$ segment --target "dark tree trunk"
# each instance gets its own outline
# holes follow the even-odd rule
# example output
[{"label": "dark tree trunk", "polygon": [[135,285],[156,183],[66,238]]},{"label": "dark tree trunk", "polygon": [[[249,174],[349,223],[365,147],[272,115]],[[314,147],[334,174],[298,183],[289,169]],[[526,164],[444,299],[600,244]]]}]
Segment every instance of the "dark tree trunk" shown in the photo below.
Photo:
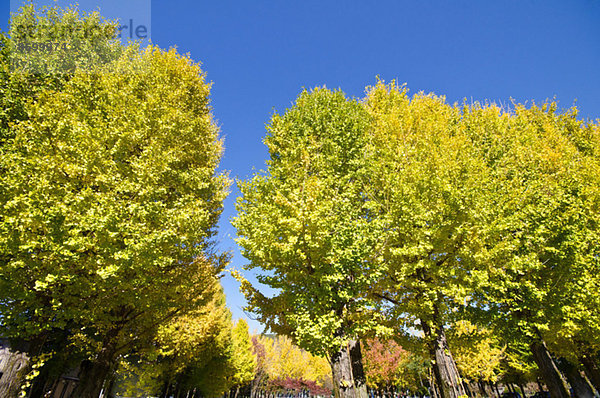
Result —
[{"label": "dark tree trunk", "polygon": [[79,381],[72,395],[73,398],[98,398],[106,380],[112,370],[112,365],[105,361],[97,361],[99,360],[92,361],[86,360],[80,365]]},{"label": "dark tree trunk", "polygon": [[485,387],[485,383],[483,381],[479,381],[478,384],[478,385],[481,395],[487,395],[487,393]]},{"label": "dark tree trunk", "polygon": [[432,363],[438,393],[441,398],[457,398],[465,395],[465,393],[456,364],[449,349],[444,330],[442,326],[436,326],[434,330],[423,320],[421,320],[422,327],[428,342],[428,347]]},{"label": "dark tree trunk", "polygon": [[515,393],[514,389],[510,383],[507,383],[505,384],[510,393],[514,394]]},{"label": "dark tree trunk", "polygon": [[115,386],[116,374],[113,373],[109,378],[107,383],[106,384],[104,398],[115,398],[115,395],[113,391]]},{"label": "dark tree trunk", "polygon": [[[175,388],[174,396],[175,398],[179,398],[181,393],[181,387],[180,383],[176,383]],[[230,397],[230,394],[229,395]]]},{"label": "dark tree trunk", "polygon": [[432,397],[435,398],[439,398],[439,395],[437,391],[437,387],[435,381],[435,377],[433,374],[433,366],[430,371],[429,380],[428,380],[431,392]]},{"label": "dark tree trunk", "polygon": [[498,398],[499,397],[501,396],[498,386],[498,383],[494,383],[495,390]]},{"label": "dark tree trunk", "polygon": [[465,383],[464,386],[467,396],[472,397],[473,397],[473,393],[472,392],[469,384],[467,383]]},{"label": "dark tree trunk", "polygon": [[352,365],[348,348],[347,346],[342,346],[339,350],[331,356],[330,360],[332,369],[335,398],[355,398],[355,391],[352,373]]},{"label": "dark tree trunk", "polygon": [[164,385],[160,395],[159,394],[159,398],[166,398],[169,391],[170,383],[168,382],[166,382],[165,385]]},{"label": "dark tree trunk", "polygon": [[576,397],[581,398],[594,398],[594,393],[592,388],[587,381],[581,374],[577,366],[564,358],[560,358],[558,362],[559,367],[561,371],[565,374],[570,385],[573,390]]},{"label": "dark tree trunk", "polygon": [[35,378],[30,391],[27,397],[30,398],[42,398],[49,392],[53,393],[56,388],[59,384],[60,378],[49,380],[49,376],[47,371],[43,367],[39,376]]},{"label": "dark tree trunk", "polygon": [[547,348],[545,343],[541,338],[532,342],[530,346],[534,359],[539,369],[552,398],[570,398],[570,394],[566,385]]},{"label": "dark tree trunk", "polygon": [[0,349],[0,371],[1,375],[0,380],[0,397],[7,398],[16,398],[18,395],[24,378],[30,369],[30,361],[28,356],[24,352],[12,351],[9,348],[5,347]]},{"label": "dark tree trunk", "polygon": [[594,356],[587,353],[585,353],[578,358],[580,362],[584,367],[586,375],[599,394],[600,392],[600,367],[598,366],[598,362]]},{"label": "dark tree trunk", "polygon": [[519,385],[518,385],[521,391],[522,395],[523,398],[526,398],[526,395],[523,385],[519,383]]},{"label": "dark tree trunk", "polygon": [[351,340],[348,345],[349,352],[351,361],[352,375],[353,379],[354,387],[356,391],[356,398],[366,398],[368,397],[366,381],[366,377],[364,372],[363,363],[360,340]]},{"label": "dark tree trunk", "polygon": [[89,360],[83,361],[80,366],[79,379],[77,386],[73,392],[72,398],[98,398],[107,379],[112,376],[112,372],[114,368],[115,355],[114,350],[114,345],[111,344],[104,347],[97,357],[93,361]]}]

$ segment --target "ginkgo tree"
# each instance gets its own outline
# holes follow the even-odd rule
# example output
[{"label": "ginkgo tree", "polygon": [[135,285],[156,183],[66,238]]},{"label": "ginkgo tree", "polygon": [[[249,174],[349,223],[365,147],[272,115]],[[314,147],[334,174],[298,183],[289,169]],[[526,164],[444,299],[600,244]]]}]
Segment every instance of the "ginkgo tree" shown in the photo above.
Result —
[{"label": "ginkgo tree", "polygon": [[[207,303],[194,310],[181,314],[159,325],[153,344],[135,352],[130,352],[121,359],[117,372],[116,392],[120,395],[135,396],[142,393],[160,395],[187,393],[197,391],[207,396],[220,396],[231,387],[230,379],[234,373],[233,358],[234,353],[231,314],[225,303],[225,296],[217,278],[213,278],[212,283],[208,282],[205,294]],[[214,375],[211,368],[215,368],[215,362],[220,365],[219,374]]]},{"label": "ginkgo tree", "polygon": [[[480,388],[486,384],[492,384],[497,382],[502,371],[502,362],[505,358],[506,345],[503,345],[499,338],[493,334],[493,330],[480,327],[466,320],[461,320],[454,323],[450,329],[448,339],[453,349],[455,359],[460,372],[461,376],[470,382],[478,384]],[[485,386],[481,389],[485,392]]]},{"label": "ginkgo tree", "polygon": [[[342,92],[318,88],[300,94],[293,106],[282,115],[276,114],[272,117],[265,140],[270,156],[267,170],[240,184],[241,196],[237,203],[238,214],[234,221],[243,255],[250,261],[247,268],[263,270],[258,280],[276,290],[275,297],[266,297],[246,282],[242,286],[248,297],[251,310],[274,331],[292,336],[299,346],[315,354],[330,356],[332,364],[336,394],[353,396],[355,388],[367,394],[361,369],[351,369],[350,355],[359,351],[358,338],[367,331],[379,327],[366,291],[377,279],[380,272],[376,261],[381,244],[377,221],[372,212],[371,203],[366,196],[367,162],[365,155],[366,131],[369,127],[368,114],[359,101],[347,99]],[[360,360],[353,362],[360,367]]]},{"label": "ginkgo tree", "polygon": [[[14,136],[15,132],[11,124],[29,118],[25,108],[27,103],[35,100],[43,90],[58,91],[72,77],[76,69],[91,70],[95,67],[115,61],[125,49],[115,38],[117,23],[103,18],[98,12],[88,13],[80,11],[75,7],[60,8],[56,6],[37,7],[33,2],[27,2],[18,12],[11,15],[8,32],[0,32],[0,147]],[[54,51],[43,51],[51,45]]]},{"label": "ginkgo tree", "polygon": [[[495,214],[490,226],[486,249],[481,256],[487,265],[474,274],[475,291],[484,298],[480,304],[504,335],[519,339],[529,347],[552,396],[569,397],[568,389],[547,347],[545,339],[555,334],[562,334],[577,339],[579,328],[597,327],[597,310],[587,304],[597,301],[590,287],[597,286],[598,253],[597,248],[598,194],[597,160],[588,154],[581,138],[593,130],[577,119],[577,113],[573,110],[558,112],[555,102],[527,108],[517,104],[510,112],[502,112],[499,107],[475,105],[464,109],[463,116],[466,129],[492,171],[496,194],[489,200]],[[579,311],[589,314],[584,322],[576,315]]]},{"label": "ginkgo tree", "polygon": [[478,262],[476,257],[482,245],[490,215],[487,200],[491,194],[488,188],[489,172],[483,158],[474,150],[472,142],[461,127],[461,112],[459,107],[447,104],[444,98],[420,93],[410,97],[407,90],[393,82],[389,84],[379,82],[367,90],[365,106],[372,118],[370,149],[372,160],[370,174],[370,196],[377,205],[376,211],[386,228],[380,238],[385,244],[383,256],[387,271],[373,287],[372,294],[381,300],[381,308],[401,335],[416,328],[424,333],[424,340],[429,352],[439,393],[443,397],[458,397],[465,394],[462,382],[445,335],[445,328],[453,311],[464,303],[469,294],[468,275]]},{"label": "ginkgo tree", "polygon": [[253,379],[257,368],[257,360],[254,354],[248,326],[247,322],[243,319],[239,319],[233,328],[232,367],[234,371],[231,380],[232,387],[235,388],[234,398],[237,398],[240,388],[249,385]]},{"label": "ginkgo tree", "polygon": [[331,395],[331,368],[326,358],[313,355],[295,345],[290,337],[283,335],[278,336],[254,336],[255,347],[259,349],[260,353],[256,350],[257,356],[261,362],[266,378],[263,388],[268,391],[273,391],[294,385],[310,390],[313,394],[320,395],[326,391]]},{"label": "ginkgo tree", "polygon": [[3,336],[31,341],[38,353],[44,351],[44,339],[58,329],[64,332],[73,355],[83,359],[76,395],[95,398],[122,354],[152,343],[159,324],[204,304],[203,294],[209,282],[224,266],[226,258],[214,249],[213,239],[228,184],[227,176],[215,172],[223,149],[217,127],[212,119],[209,97],[210,88],[200,67],[187,57],[153,47],[142,50],[132,45],[111,62],[74,70],[68,80],[57,89],[40,90],[36,101],[24,101],[26,117],[9,123],[10,133],[2,148],[0,184],[0,311]]}]

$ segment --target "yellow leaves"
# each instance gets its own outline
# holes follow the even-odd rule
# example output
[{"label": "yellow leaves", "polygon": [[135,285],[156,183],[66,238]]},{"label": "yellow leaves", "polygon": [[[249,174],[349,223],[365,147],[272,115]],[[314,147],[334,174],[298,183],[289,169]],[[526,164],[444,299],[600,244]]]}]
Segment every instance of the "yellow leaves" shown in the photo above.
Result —
[{"label": "yellow leaves", "polygon": [[344,379],[343,379],[339,381],[339,384],[340,388],[348,388],[352,386],[353,385],[352,382]]},{"label": "yellow leaves", "polygon": [[326,383],[330,383],[331,375],[331,368],[327,360],[321,357],[315,356],[301,349],[293,343],[291,339],[285,336],[259,336],[258,340],[265,348],[265,367],[269,378],[276,379],[284,379],[287,377],[314,381],[321,385]]},{"label": "yellow leaves", "polygon": [[500,374],[500,365],[505,356],[505,347],[501,346],[490,330],[481,328],[465,319],[454,323],[449,335],[449,340],[451,345],[454,358],[463,376],[470,380],[481,380],[495,382]]},{"label": "yellow leaves", "polygon": [[177,317],[161,325],[158,329],[156,340],[159,354],[169,359],[165,361],[173,373],[178,373],[195,363],[206,361],[215,355],[221,355],[227,351],[231,342],[231,324],[229,311],[225,306],[222,291],[216,290],[210,297],[210,301],[188,313]]},{"label": "yellow leaves", "polygon": [[257,365],[257,361],[253,352],[253,348],[248,331],[248,325],[244,319],[240,319],[233,327],[233,340],[232,365],[234,372],[232,380],[234,385],[242,386],[252,381],[254,377]]},{"label": "yellow leaves", "polygon": [[120,268],[119,266],[115,264],[114,264],[109,265],[109,266],[98,269],[97,273],[103,280],[107,279],[116,275]]}]

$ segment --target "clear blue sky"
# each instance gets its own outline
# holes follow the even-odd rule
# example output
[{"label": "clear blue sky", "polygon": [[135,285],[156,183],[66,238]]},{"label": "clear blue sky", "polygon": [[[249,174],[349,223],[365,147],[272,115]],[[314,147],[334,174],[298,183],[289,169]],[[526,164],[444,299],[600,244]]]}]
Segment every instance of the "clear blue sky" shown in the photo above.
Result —
[{"label": "clear blue sky", "polygon": [[[284,111],[302,89],[321,85],[341,89],[351,96],[362,96],[365,86],[375,83],[376,75],[387,81],[394,79],[407,84],[412,92],[423,91],[445,95],[450,102],[468,99],[507,102],[512,98],[520,102],[556,97],[565,108],[576,100],[583,118],[600,118],[600,0],[535,0],[355,1],[268,1],[250,0],[244,1],[152,0],[152,42],[164,48],[175,46],[201,63],[213,85],[212,95],[214,111],[225,137],[226,149],[221,166],[236,178],[247,178],[256,169],[263,168],[267,153],[262,141],[265,131],[264,126],[274,111]],[[235,214],[233,204],[238,192],[234,188],[225,205],[219,236],[222,248],[235,251],[232,266],[239,268],[245,263],[233,240],[235,233],[228,220]],[[228,303],[236,319],[243,316],[244,301],[235,282],[226,276],[224,282]],[[9,10],[9,0],[1,0],[2,28],[6,28]],[[257,323],[250,321],[251,329],[263,330]]]}]

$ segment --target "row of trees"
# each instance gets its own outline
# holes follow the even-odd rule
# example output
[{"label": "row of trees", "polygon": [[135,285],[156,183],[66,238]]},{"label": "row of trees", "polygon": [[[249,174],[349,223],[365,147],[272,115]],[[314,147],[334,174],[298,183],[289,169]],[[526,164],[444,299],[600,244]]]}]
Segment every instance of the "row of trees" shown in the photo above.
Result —
[{"label": "row of trees", "polygon": [[[490,381],[500,373],[486,365],[503,355],[510,365],[502,374],[516,379],[538,371],[554,397],[569,396],[562,373],[580,397],[591,394],[581,378],[581,369],[600,392],[598,286],[599,124],[580,122],[575,109],[559,112],[553,103],[504,110],[492,104],[450,105],[442,97],[420,94],[410,97],[404,87],[378,82],[360,102],[323,88],[303,92],[289,110],[272,118],[265,141],[271,153],[267,171],[242,184],[235,224],[249,267],[264,270],[259,280],[278,292],[270,298],[242,280],[252,310],[274,332],[287,336],[312,354],[328,358],[337,396],[365,396],[367,382],[377,384],[373,366],[362,367],[361,341],[375,337],[395,340],[415,354],[424,351],[432,366],[438,396],[455,398],[465,393],[464,380]],[[120,45],[114,38],[117,26],[95,14],[79,14],[76,9],[43,8],[40,13],[31,4],[12,17],[9,33],[0,35],[0,323],[2,337],[31,358],[24,386],[34,398],[54,389],[60,375],[78,368],[77,397],[94,397],[116,385],[130,393],[218,395],[257,380],[261,367],[260,351],[286,357],[265,340],[250,342],[245,323],[232,324],[218,279],[228,259],[215,248],[214,235],[230,179],[216,171],[223,147],[209,105],[210,86],[198,65],[173,51]],[[285,388],[301,379],[262,368]],[[301,355],[290,358],[322,372],[324,362]],[[19,391],[0,377],[0,394],[11,397]],[[405,366],[418,378],[424,362],[412,359]],[[315,388],[325,388],[327,381],[314,375]]]},{"label": "row of trees", "polygon": [[0,35],[0,337],[9,340],[12,350],[26,353],[31,362],[16,373],[0,373],[0,397],[15,397],[20,390],[35,398],[57,390],[61,375],[73,373],[80,378],[72,397],[97,398],[101,390],[110,391],[114,388],[165,395],[178,390],[215,397],[253,376],[255,362],[246,324],[242,322],[233,327],[219,280],[229,256],[217,252],[214,240],[218,220],[229,185],[228,175],[216,171],[223,148],[209,103],[210,84],[199,66],[186,56],[154,47],[122,46],[115,38],[117,25],[96,14],[79,13],[76,8],[62,9],[55,7],[37,9],[30,3],[11,18],[10,31]]},{"label": "row of trees", "polygon": [[253,397],[268,394],[293,392],[297,394],[304,391],[308,392],[312,395],[330,396],[333,388],[331,380],[331,368],[325,358],[313,355],[295,345],[288,336],[259,335],[252,336],[253,350],[257,362],[257,366],[247,395]]},{"label": "row of trees", "polygon": [[270,155],[267,170],[240,184],[242,195],[237,202],[238,214],[234,221],[244,256],[250,260],[248,268],[262,271],[259,281],[278,292],[269,298],[244,279],[241,286],[249,301],[249,308],[274,331],[291,336],[303,348],[331,359],[336,393],[341,397],[364,396],[366,387],[358,341],[373,336],[391,336],[399,341],[419,341],[431,361],[438,395],[443,398],[465,395],[464,380],[469,375],[459,372],[446,332],[467,321],[515,352],[529,352],[553,397],[569,397],[568,387],[555,361],[567,365],[570,386],[582,397],[592,393],[581,381],[581,369],[600,391],[598,375],[599,277],[598,235],[600,180],[600,124],[580,121],[575,108],[560,112],[555,102],[504,109],[492,104],[448,104],[443,97],[420,93],[410,97],[405,87],[377,82],[362,100],[348,99],[342,92],[320,88],[302,92],[291,108],[272,117],[265,140]]}]

